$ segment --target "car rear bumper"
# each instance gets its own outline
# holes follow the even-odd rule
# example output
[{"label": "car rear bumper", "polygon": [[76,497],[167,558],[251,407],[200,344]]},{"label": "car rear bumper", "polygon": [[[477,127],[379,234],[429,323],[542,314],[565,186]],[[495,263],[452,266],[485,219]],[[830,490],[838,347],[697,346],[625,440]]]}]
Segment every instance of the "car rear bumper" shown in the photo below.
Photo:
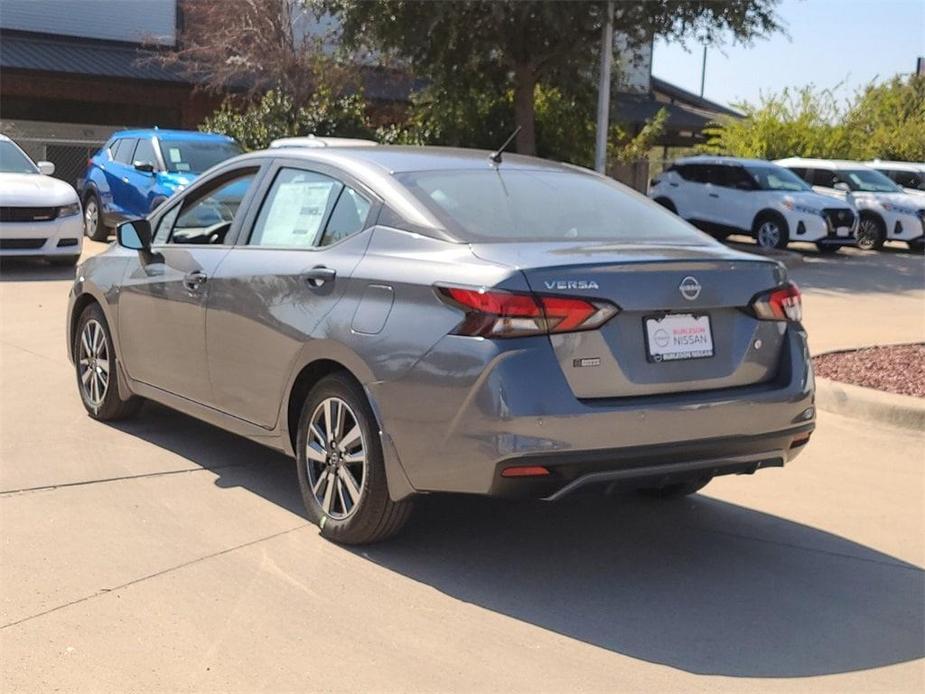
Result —
[{"label": "car rear bumper", "polygon": [[[789,328],[777,373],[769,382],[727,389],[637,397],[578,400],[571,392],[551,348],[544,349],[530,338],[500,342],[450,336],[443,340],[399,381],[366,384],[408,479],[415,490],[554,497],[585,475],[598,475],[593,481],[633,480],[639,482],[661,474],[748,472],[764,467],[784,465],[800,450],[791,447],[794,437],[813,429],[815,419],[813,378],[804,331]],[[543,465],[551,468],[549,479],[501,478],[501,472],[512,465]]]},{"label": "car rear bumper", "polygon": [[0,222],[0,256],[7,257],[17,256],[24,257],[72,256],[81,255],[83,232],[83,223],[82,216],[78,214],[43,222]]}]

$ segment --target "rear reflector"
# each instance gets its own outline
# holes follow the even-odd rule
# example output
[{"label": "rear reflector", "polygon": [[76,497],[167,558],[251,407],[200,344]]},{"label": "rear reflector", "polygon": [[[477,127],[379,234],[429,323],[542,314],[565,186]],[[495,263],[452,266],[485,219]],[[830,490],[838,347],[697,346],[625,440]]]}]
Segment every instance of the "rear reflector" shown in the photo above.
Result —
[{"label": "rear reflector", "polygon": [[789,282],[780,287],[758,295],[752,300],[751,307],[756,317],[762,320],[788,321],[800,322],[802,318],[801,294],[796,284]]},{"label": "rear reflector", "polygon": [[806,433],[795,436],[790,445],[790,449],[797,448],[804,445],[810,441],[811,431]]},{"label": "rear reflector", "polygon": [[500,338],[541,334],[573,332],[598,328],[619,312],[619,308],[607,301],[592,301],[578,298],[536,295],[530,293],[443,286],[437,286],[438,294],[445,302],[466,312],[466,317],[453,332],[459,335]]},{"label": "rear reflector", "polygon": [[504,469],[501,474],[502,477],[529,477],[546,476],[550,474],[549,470],[542,466],[517,466]]}]

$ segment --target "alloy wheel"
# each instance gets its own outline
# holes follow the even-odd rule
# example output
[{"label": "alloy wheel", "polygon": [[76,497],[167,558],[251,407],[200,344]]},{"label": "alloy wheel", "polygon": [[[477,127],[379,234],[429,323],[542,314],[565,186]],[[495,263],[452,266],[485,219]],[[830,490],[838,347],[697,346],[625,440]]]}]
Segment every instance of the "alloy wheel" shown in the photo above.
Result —
[{"label": "alloy wheel", "polygon": [[356,415],[345,401],[337,397],[330,397],[323,400],[315,409],[310,419],[306,444],[306,470],[311,491],[324,513],[333,519],[342,520],[353,514],[362,500],[367,469],[366,447],[363,433]]},{"label": "alloy wheel", "polygon": [[772,221],[766,221],[759,226],[758,235],[758,245],[762,247],[769,248],[777,247],[780,241],[781,233],[778,224]]},{"label": "alloy wheel", "polygon": [[87,200],[84,212],[85,233],[92,234],[96,232],[98,222],[99,211],[95,200],[92,196]]},{"label": "alloy wheel", "polygon": [[860,249],[865,250],[875,250],[880,232],[878,225],[872,220],[868,219],[864,219],[859,223],[857,235],[857,244]]},{"label": "alloy wheel", "polygon": [[81,333],[79,352],[79,362],[81,385],[85,397],[92,407],[99,408],[104,401],[110,380],[110,363],[108,347],[106,336],[102,326],[97,320],[91,319],[86,322]]}]

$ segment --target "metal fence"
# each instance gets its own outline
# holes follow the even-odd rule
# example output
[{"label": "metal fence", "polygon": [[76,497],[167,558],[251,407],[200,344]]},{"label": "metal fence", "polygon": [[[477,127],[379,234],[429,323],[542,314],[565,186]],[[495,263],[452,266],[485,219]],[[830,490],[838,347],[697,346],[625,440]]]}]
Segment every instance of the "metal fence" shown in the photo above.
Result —
[{"label": "metal fence", "polygon": [[55,164],[55,171],[53,176],[75,186],[86,170],[88,160],[105,142],[100,140],[86,140],[31,137],[16,137],[16,142],[34,161],[47,160]]}]

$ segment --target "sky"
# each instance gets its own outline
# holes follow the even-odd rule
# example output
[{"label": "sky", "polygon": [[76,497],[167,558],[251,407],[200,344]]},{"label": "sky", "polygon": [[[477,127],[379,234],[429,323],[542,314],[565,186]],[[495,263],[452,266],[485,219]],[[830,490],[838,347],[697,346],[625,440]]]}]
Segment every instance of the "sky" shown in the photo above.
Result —
[{"label": "sky", "polygon": [[[723,48],[708,48],[704,97],[728,105],[741,101],[757,102],[760,94],[812,83],[818,87],[833,88],[841,84],[837,94],[844,99],[871,80],[914,71],[917,57],[925,57],[925,0],[783,0],[776,10],[789,36],[780,33],[756,42],[750,47],[726,44]],[[652,71],[654,75],[695,93],[699,93],[703,51],[700,45],[690,44],[688,53],[680,44],[657,41],[654,49]]]}]

